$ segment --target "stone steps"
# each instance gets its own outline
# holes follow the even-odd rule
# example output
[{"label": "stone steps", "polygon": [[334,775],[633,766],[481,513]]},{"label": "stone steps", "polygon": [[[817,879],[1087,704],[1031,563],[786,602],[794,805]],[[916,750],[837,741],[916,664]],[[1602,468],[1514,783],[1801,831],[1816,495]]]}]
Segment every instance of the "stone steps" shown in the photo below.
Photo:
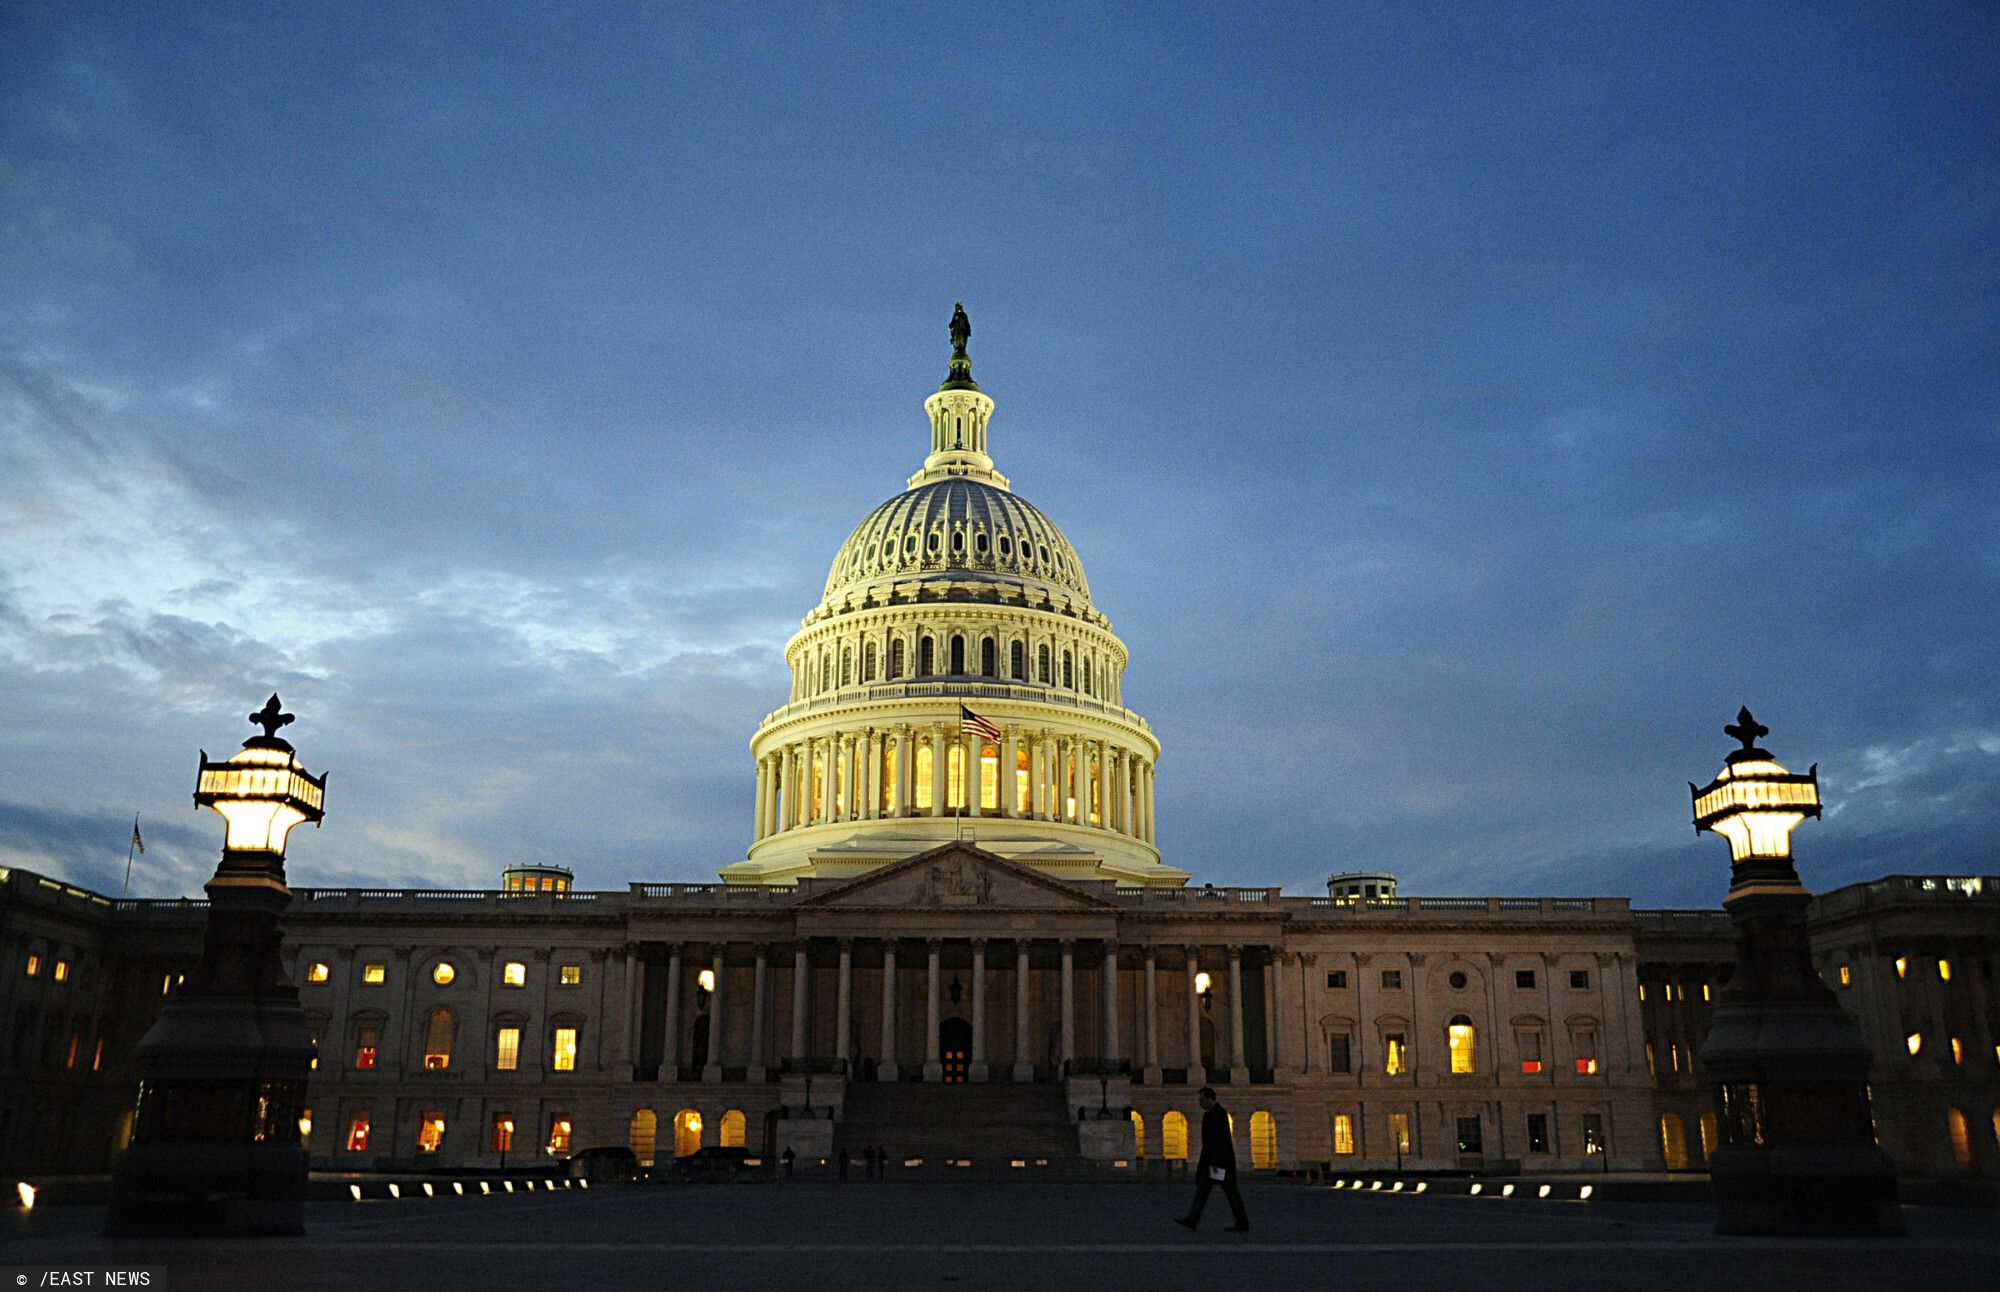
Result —
[{"label": "stone steps", "polygon": [[969,1158],[976,1166],[956,1170],[1011,1171],[1011,1160],[1045,1161],[1054,1169],[1081,1165],[1076,1128],[1068,1118],[1060,1085],[855,1084],[847,1088],[843,1120],[836,1135],[853,1153],[872,1146],[885,1149],[895,1162],[921,1157],[928,1164]]}]

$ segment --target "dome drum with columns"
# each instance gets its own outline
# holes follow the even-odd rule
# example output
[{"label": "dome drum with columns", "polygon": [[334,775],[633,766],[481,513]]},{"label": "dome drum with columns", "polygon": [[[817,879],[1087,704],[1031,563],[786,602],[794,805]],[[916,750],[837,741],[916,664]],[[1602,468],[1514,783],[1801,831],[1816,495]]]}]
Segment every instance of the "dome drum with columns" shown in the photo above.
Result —
[{"label": "dome drum with columns", "polygon": [[[776,884],[857,874],[960,836],[1054,874],[1138,886],[1182,886],[1188,873],[1162,864],[1154,841],[1153,774],[1160,748],[1145,720],[1121,705],[1126,649],[1093,603],[1081,559],[1054,521],[1013,492],[986,450],[993,402],[972,380],[966,345],[971,329],[960,306],[952,322],[953,355],[945,384],[927,400],[932,449],[905,491],[876,508],[851,534],[833,561],[822,600],[786,647],[792,677],[791,702],[767,716],[751,744],[757,767],[755,824],[748,858],[720,872],[730,882]],[[960,730],[963,706],[1000,732],[969,735]]]}]

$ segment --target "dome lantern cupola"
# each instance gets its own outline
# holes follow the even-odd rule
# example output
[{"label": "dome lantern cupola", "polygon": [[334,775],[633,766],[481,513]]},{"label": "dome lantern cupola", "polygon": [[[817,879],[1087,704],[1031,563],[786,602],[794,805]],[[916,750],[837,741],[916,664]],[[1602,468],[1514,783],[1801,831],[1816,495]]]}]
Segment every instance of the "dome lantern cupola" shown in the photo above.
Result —
[{"label": "dome lantern cupola", "polygon": [[932,425],[931,450],[921,470],[907,480],[910,487],[939,480],[971,477],[1005,490],[1010,484],[996,469],[987,451],[988,422],[996,405],[974,382],[967,346],[972,328],[961,301],[956,305],[949,329],[953,348],[947,377],[938,391],[926,400],[925,408]]}]

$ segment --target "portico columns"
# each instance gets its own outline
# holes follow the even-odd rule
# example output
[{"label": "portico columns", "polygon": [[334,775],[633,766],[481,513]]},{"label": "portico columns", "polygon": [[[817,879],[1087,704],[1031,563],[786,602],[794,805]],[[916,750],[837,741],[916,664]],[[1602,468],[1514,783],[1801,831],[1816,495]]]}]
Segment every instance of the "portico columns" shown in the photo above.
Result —
[{"label": "portico columns", "polygon": [[1231,1079],[1233,1084],[1246,1084],[1249,1078],[1245,1052],[1242,976],[1242,947],[1232,945],[1228,950],[1230,982],[1231,1040]]},{"label": "portico columns", "polygon": [[986,939],[973,939],[972,1025],[973,1033],[968,1079],[973,1082],[987,1081],[988,1069],[986,1050],[985,1011],[986,997]]},{"label": "portico columns", "polygon": [[1157,953],[1154,947],[1145,948],[1144,969],[1144,1024],[1145,1032],[1144,1081],[1148,1086],[1160,1083],[1159,1036],[1159,1021],[1156,988]]},{"label": "portico columns", "polygon": [[721,1081],[723,1042],[723,1000],[725,993],[725,944],[715,943],[712,950],[711,970],[714,984],[710,994],[709,1009],[710,1028],[707,1061],[702,1072],[702,1081],[707,1082]]},{"label": "portico columns", "polygon": [[1015,819],[1021,815],[1018,802],[1018,772],[1019,726],[1009,723],[1001,753],[997,790],[997,805],[1000,816]]},{"label": "portico columns", "polygon": [[1026,940],[1017,940],[1015,944],[1016,951],[1015,986],[1015,1061],[1011,1077],[1016,1083],[1032,1081],[1033,1067],[1029,1038],[1029,948]]},{"label": "portico columns", "polygon": [[790,1057],[796,1060],[803,1060],[806,1056],[806,1015],[808,1000],[808,951],[805,943],[799,942],[794,949],[792,1019]]},{"label": "portico columns", "polygon": [[1061,960],[1060,985],[1060,1059],[1064,1077],[1075,1057],[1074,1044],[1074,940],[1064,939],[1060,942]]},{"label": "portico columns", "polygon": [[1106,941],[1102,963],[1103,1032],[1102,1053],[1106,1062],[1114,1062],[1119,1058],[1118,1017],[1118,951],[1114,942]]},{"label": "portico columns", "polygon": [[941,724],[932,724],[931,733],[933,752],[933,765],[931,779],[932,794],[931,817],[943,816],[948,796],[949,772],[948,757],[944,733],[946,728]]},{"label": "portico columns", "polygon": [[760,759],[757,764],[756,774],[755,809],[755,827],[753,831],[753,840],[762,839],[766,833],[768,802],[770,783],[770,767],[768,759]]},{"label": "portico columns", "polygon": [[1187,1079],[1189,1084],[1198,1086],[1206,1082],[1206,1070],[1202,1062],[1200,1042],[1200,994],[1197,987],[1197,975],[1199,971],[1198,947],[1188,946],[1186,950],[1187,1012]]},{"label": "portico columns", "polygon": [[683,969],[680,944],[669,945],[669,954],[663,1035],[663,1055],[661,1065],[661,1080],[672,1082],[678,1079],[679,1041],[681,1018],[680,992]]},{"label": "portico columns", "polygon": [[884,964],[882,988],[881,1032],[880,1045],[881,1057],[878,1063],[877,1076],[879,1081],[892,1082],[898,1080],[899,1074],[896,1059],[896,943],[892,940],[884,942]]},{"label": "portico columns", "polygon": [[939,1043],[940,1011],[940,967],[941,941],[932,938],[927,944],[927,985],[925,1061],[921,1078],[926,1082],[940,1082],[942,1078]]},{"label": "portico columns", "polygon": [[815,818],[816,822],[822,824],[838,821],[838,762],[841,754],[840,741],[830,737],[821,742],[823,747],[821,787],[822,795],[820,809]]},{"label": "portico columns", "polygon": [[750,1058],[747,1079],[754,1082],[766,1080],[767,1056],[767,1024],[766,1003],[768,972],[768,945],[758,942],[755,946]]},{"label": "portico columns", "polygon": [[848,1069],[851,1014],[852,939],[839,939],[838,981],[837,988],[835,1057],[838,1071],[845,1075]]}]

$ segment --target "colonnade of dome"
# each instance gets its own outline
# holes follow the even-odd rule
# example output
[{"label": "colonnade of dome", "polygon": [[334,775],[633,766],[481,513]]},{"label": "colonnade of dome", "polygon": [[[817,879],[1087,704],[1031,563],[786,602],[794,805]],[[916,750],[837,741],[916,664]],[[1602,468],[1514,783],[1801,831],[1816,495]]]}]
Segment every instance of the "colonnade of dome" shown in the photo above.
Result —
[{"label": "colonnade of dome", "polygon": [[[962,311],[954,320],[954,350],[947,381],[927,402],[932,450],[906,490],[878,507],[857,526],[832,562],[822,599],[787,646],[791,701],[766,717],[751,744],[758,774],[749,857],[721,872],[732,882],[791,883],[804,876],[845,876],[906,856],[957,835],[1074,879],[1106,878],[1133,885],[1185,884],[1186,872],[1161,864],[1154,840],[1153,782],[1159,746],[1144,720],[1121,704],[1127,651],[1093,603],[1081,558],[1053,521],[1013,491],[985,451],[993,401],[972,382]],[[962,731],[963,710],[991,725],[987,732]]]}]

